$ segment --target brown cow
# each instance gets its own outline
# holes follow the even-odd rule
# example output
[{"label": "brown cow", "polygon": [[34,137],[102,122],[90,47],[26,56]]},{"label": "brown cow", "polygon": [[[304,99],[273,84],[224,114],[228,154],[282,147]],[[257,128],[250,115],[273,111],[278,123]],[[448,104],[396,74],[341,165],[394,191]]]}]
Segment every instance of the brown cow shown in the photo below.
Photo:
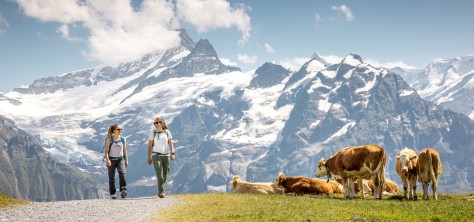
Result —
[{"label": "brown cow", "polygon": [[429,199],[428,194],[428,186],[431,181],[432,185],[433,197],[437,201],[437,190],[438,178],[442,171],[442,167],[440,158],[439,153],[435,150],[430,148],[426,148],[419,153],[418,158],[417,164],[418,174],[418,180],[422,183],[423,189],[423,199],[427,200]]},{"label": "brown cow", "polygon": [[285,189],[285,193],[295,193],[296,195],[311,194],[325,194],[330,197],[333,193],[333,189],[331,185],[324,180],[312,178],[301,176],[286,176],[281,172],[275,180],[274,187]]},{"label": "brown cow", "polygon": [[417,200],[416,188],[417,172],[417,156],[415,151],[407,148],[405,148],[399,152],[396,157],[396,172],[401,178],[403,184],[404,194],[404,199]]},{"label": "brown cow", "polygon": [[[332,174],[341,176],[345,192],[345,198],[355,198],[355,193],[353,179],[357,178],[364,179],[374,179],[374,199],[381,199],[382,195],[385,177],[384,175],[386,160],[387,159],[385,150],[381,147],[374,144],[370,145],[353,146],[341,150],[327,160],[323,158],[319,161],[317,170],[314,176],[319,177],[327,175],[329,178]],[[364,197],[364,192],[362,189],[362,197]]]},{"label": "brown cow", "polygon": [[274,188],[271,183],[251,183],[240,179],[240,176],[234,176],[230,183],[231,189],[234,190],[234,193],[243,193],[264,194],[282,194],[283,192],[282,190]]}]

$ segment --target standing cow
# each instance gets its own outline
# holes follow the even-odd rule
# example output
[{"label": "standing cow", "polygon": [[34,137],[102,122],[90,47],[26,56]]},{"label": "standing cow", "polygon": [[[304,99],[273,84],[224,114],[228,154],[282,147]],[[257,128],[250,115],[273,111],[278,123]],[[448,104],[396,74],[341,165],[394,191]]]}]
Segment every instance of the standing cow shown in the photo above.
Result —
[{"label": "standing cow", "polygon": [[[342,178],[344,189],[344,194],[345,198],[355,198],[355,192],[353,179],[357,178],[364,179],[372,179],[374,182],[374,199],[381,199],[382,195],[385,177],[384,176],[385,166],[387,157],[384,149],[376,144],[371,144],[369,145],[353,146],[341,150],[327,160],[323,158],[319,161],[317,170],[314,176],[319,177],[327,175],[329,179],[331,174],[338,175]],[[362,190],[362,195],[364,198],[364,191]]]},{"label": "standing cow", "polygon": [[[417,156],[415,151],[407,148],[405,148],[399,152],[396,157],[396,172],[401,178],[403,184],[404,194],[404,199],[417,200],[416,188],[417,172]],[[409,187],[409,192],[408,190]]]},{"label": "standing cow", "polygon": [[418,158],[417,164],[418,172],[418,180],[422,183],[423,189],[423,199],[428,200],[428,186],[431,181],[432,184],[433,198],[437,201],[437,188],[438,178],[442,171],[442,167],[440,158],[439,153],[435,150],[430,148],[426,148],[419,153]]}]

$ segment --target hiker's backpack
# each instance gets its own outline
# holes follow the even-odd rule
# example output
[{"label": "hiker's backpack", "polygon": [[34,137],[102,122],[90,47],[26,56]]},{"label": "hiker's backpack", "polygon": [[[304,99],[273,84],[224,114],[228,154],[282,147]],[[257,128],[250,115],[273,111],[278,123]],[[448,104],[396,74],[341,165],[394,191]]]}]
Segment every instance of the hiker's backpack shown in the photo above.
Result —
[{"label": "hiker's backpack", "polygon": [[[153,131],[153,137],[152,148],[154,145],[154,139],[157,134],[157,132],[155,128]],[[169,141],[170,135],[169,130],[163,130],[163,132],[165,132],[168,138]]]},{"label": "hiker's backpack", "polygon": [[[111,147],[114,142],[113,138],[111,138],[109,142],[109,151],[108,151],[110,155],[110,153]],[[104,152],[105,148],[104,146],[103,149],[101,153],[104,153],[103,160],[104,162],[106,158],[106,157]],[[124,136],[123,138],[121,135],[120,140],[122,143],[123,145],[125,142]]]}]

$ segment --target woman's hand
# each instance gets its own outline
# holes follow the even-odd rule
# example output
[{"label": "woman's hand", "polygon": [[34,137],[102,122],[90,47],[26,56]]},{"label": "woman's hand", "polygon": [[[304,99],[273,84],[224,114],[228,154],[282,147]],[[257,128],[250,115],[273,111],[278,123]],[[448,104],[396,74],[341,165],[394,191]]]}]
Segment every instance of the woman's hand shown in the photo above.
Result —
[{"label": "woman's hand", "polygon": [[110,159],[107,159],[106,161],[106,165],[109,166],[111,166],[112,165]]},{"label": "woman's hand", "polygon": [[128,165],[128,157],[125,161],[125,166],[127,169]]},{"label": "woman's hand", "polygon": [[170,157],[171,160],[175,160],[175,155],[173,153]]},{"label": "woman's hand", "polygon": [[147,163],[148,161],[148,165],[151,165],[152,161],[151,158],[148,158]]}]

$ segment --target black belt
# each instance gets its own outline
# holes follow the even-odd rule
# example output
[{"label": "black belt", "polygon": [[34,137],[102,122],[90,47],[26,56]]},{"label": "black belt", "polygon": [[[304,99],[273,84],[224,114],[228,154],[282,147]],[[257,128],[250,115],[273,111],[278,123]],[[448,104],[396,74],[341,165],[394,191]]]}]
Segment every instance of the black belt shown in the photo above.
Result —
[{"label": "black belt", "polygon": [[170,155],[168,153],[164,154],[165,153],[155,152],[151,152],[154,154],[162,156],[165,156]]},{"label": "black belt", "polygon": [[123,157],[109,157],[110,160],[122,160],[125,158]]}]

